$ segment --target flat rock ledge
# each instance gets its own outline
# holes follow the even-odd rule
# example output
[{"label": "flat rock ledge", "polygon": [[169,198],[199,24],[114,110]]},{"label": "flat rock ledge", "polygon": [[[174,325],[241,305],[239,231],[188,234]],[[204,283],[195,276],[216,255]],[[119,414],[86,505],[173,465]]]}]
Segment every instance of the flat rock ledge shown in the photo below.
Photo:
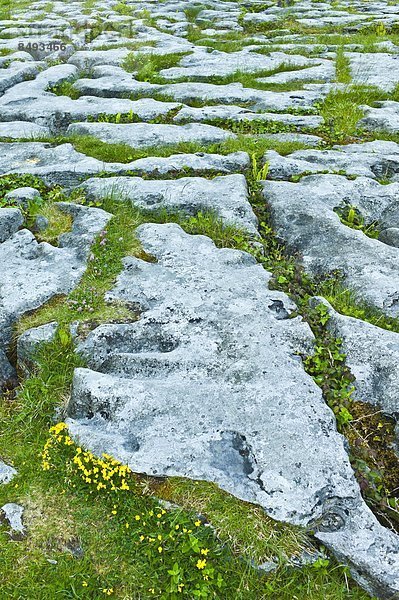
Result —
[{"label": "flat rock ledge", "polygon": [[85,155],[75,150],[72,144],[67,143],[54,147],[51,143],[32,142],[0,143],[0,151],[2,155],[2,160],[0,166],[0,175],[16,173],[27,173],[40,177],[48,185],[59,185],[70,187],[78,185],[85,179],[104,172],[114,175],[135,174],[140,176],[144,175],[161,176],[171,175],[188,170],[192,170],[198,173],[214,174],[225,174],[244,171],[250,166],[250,160],[247,152],[236,152],[224,155],[199,152],[194,154],[174,154],[168,157],[149,157],[135,160],[125,163],[107,163]]},{"label": "flat rock ledge", "polygon": [[272,518],[309,527],[316,531],[316,536],[340,558],[351,565],[353,573],[366,589],[382,598],[390,598],[399,593],[399,538],[381,526],[363,502],[349,462],[342,436],[337,432],[333,413],[324,402],[320,390],[304,370],[298,353],[310,351],[313,339],[310,329],[299,317],[288,318],[295,307],[285,294],[267,289],[270,275],[247,254],[236,250],[218,249],[207,237],[187,235],[177,224],[148,224],[139,227],[138,234],[145,251],[157,258],[156,264],[130,257],[124,260],[124,269],[108,297],[140,305],[143,311],[140,322],[125,324],[106,324],[95,328],[77,348],[87,359],[88,368],[75,370],[71,398],[67,410],[72,434],[95,453],[108,452],[127,464],[135,471],[157,476],[175,475],[216,482],[225,490],[246,501],[259,503]]},{"label": "flat rock ledge", "polygon": [[302,178],[298,183],[282,181],[263,181],[264,198],[271,210],[273,224],[279,237],[285,242],[290,250],[301,253],[304,266],[312,274],[327,274],[337,270],[343,274],[345,285],[354,291],[360,299],[394,317],[399,317],[399,248],[388,245],[379,240],[368,237],[361,231],[352,229],[343,224],[333,209],[343,204],[355,205],[366,217],[378,220],[385,228],[395,228],[399,223],[397,199],[399,184],[382,185],[370,178],[360,177],[352,181],[340,175],[311,175]]},{"label": "flat rock ledge", "polygon": [[172,212],[181,211],[186,214],[196,214],[202,210],[214,212],[227,223],[235,225],[239,228],[247,230],[254,235],[258,235],[257,227],[258,222],[249,201],[247,184],[245,176],[240,173],[208,179],[196,177],[186,177],[174,180],[147,180],[135,177],[91,178],[81,186],[89,199],[103,199],[110,197],[131,202],[135,206],[147,210],[167,209]]}]

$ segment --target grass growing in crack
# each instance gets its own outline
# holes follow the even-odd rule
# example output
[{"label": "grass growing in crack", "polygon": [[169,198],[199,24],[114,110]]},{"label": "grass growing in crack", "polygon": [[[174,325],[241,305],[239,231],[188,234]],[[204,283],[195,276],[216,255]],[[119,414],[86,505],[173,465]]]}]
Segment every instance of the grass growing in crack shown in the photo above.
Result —
[{"label": "grass growing in crack", "polygon": [[74,88],[75,81],[64,81],[54,86],[49,89],[50,92],[55,94],[58,96],[67,96],[71,98],[76,100],[82,95],[80,91]]},{"label": "grass growing in crack", "polygon": [[163,54],[158,54],[150,53],[146,54],[138,52],[131,52],[122,63],[122,68],[129,72],[135,73],[135,78],[139,81],[157,83],[160,70],[176,66],[181,60],[185,56],[190,53],[186,52]]},{"label": "grass growing in crack", "polygon": [[356,206],[345,204],[343,204],[334,209],[343,224],[355,230],[361,231],[370,238],[378,239],[380,231],[379,230],[378,222],[374,221],[370,223],[366,223],[364,217]]},{"label": "grass growing in crack", "polygon": [[387,96],[383,91],[373,86],[355,85],[349,85],[343,90],[334,90],[329,93],[322,103],[318,103],[319,114],[324,118],[325,124],[319,128],[318,133],[323,136],[326,141],[331,144],[342,143],[349,143],[355,141],[359,135],[357,123],[364,115],[360,105],[372,105],[377,101],[385,100]]},{"label": "grass growing in crack", "polygon": [[[56,321],[65,326],[74,321],[90,320],[94,323],[114,319],[133,320],[138,317],[121,304],[109,304],[104,301],[104,293],[110,289],[115,278],[122,268],[122,259],[128,255],[134,255],[146,259],[150,259],[142,250],[140,245],[134,234],[136,227],[142,223],[144,218],[141,212],[137,210],[132,210],[123,203],[118,203],[114,209],[114,215],[107,227],[97,238],[92,246],[87,268],[79,286],[66,297],[60,298],[52,301],[31,315],[24,316],[19,322],[17,328],[18,335],[27,329],[52,321]],[[108,205],[106,201],[103,207],[107,210]]]},{"label": "grass growing in crack", "polygon": [[[260,81],[260,78],[265,78],[281,72],[304,70],[309,65],[301,66],[295,65],[288,63],[283,63],[276,68],[270,69],[260,69],[255,72],[250,72],[239,70],[229,74],[221,76],[217,75],[201,76],[201,80],[205,80],[209,83],[217,85],[226,85],[232,83],[241,83],[244,88],[264,90],[287,91],[296,90],[300,88],[302,84],[298,82],[290,82],[282,84],[276,84]],[[185,82],[198,81],[198,76],[174,78],[174,83],[180,83]],[[163,79],[156,82],[165,83]]]},{"label": "grass growing in crack", "polygon": [[337,49],[336,54],[336,81],[339,83],[349,84],[351,82],[352,76],[351,78],[350,61],[345,55],[343,45]]},{"label": "grass growing in crack", "polygon": [[323,296],[334,308],[338,312],[344,315],[363,320],[381,328],[391,331],[399,332],[399,320],[384,314],[382,312],[360,300],[353,291],[345,288],[342,275],[339,273],[333,273],[318,284],[318,295]]},{"label": "grass growing in crack", "polygon": [[90,136],[73,136],[54,139],[57,144],[66,143],[72,143],[77,151],[105,162],[115,162],[128,163],[142,158],[153,157],[168,157],[175,154],[191,154],[199,152],[220,154],[224,155],[240,151],[248,152],[251,156],[254,152],[261,154],[272,149],[283,155],[287,155],[294,151],[306,148],[306,145],[300,142],[290,141],[279,142],[275,140],[261,137],[242,134],[222,142],[206,145],[193,142],[189,143],[181,143],[165,146],[159,146],[139,149],[135,149],[125,144],[108,144]]},{"label": "grass growing in crack", "polygon": [[48,224],[44,229],[34,233],[38,242],[47,242],[57,247],[60,235],[71,230],[73,221],[70,215],[62,211],[52,202],[47,201],[42,204],[36,206],[31,210],[28,221],[28,226],[32,227],[35,222],[35,218],[39,216],[43,217],[47,220]]}]

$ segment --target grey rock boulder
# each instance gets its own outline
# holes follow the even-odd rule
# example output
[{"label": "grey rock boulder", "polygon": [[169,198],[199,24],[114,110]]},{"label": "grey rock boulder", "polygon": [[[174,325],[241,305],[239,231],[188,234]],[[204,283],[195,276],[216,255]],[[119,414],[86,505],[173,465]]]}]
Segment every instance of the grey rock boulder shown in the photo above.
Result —
[{"label": "grey rock boulder", "polygon": [[99,209],[80,207],[88,216],[87,226],[84,218],[78,216],[76,227],[81,234],[78,239],[72,236],[64,247],[55,247],[44,242],[38,243],[32,233],[25,229],[19,230],[0,245],[0,262],[8,267],[0,272],[0,359],[2,380],[0,382],[3,386],[8,384],[9,374],[9,364],[6,360],[5,355],[12,337],[12,327],[16,320],[29,311],[36,309],[56,295],[69,293],[79,281],[86,268],[86,258],[90,244],[96,233],[100,232],[111,217],[108,213]]},{"label": "grey rock boulder", "polygon": [[332,61],[324,59],[319,61],[320,64],[305,68],[289,71],[285,71],[266,77],[257,78],[259,82],[272,84],[281,84],[291,82],[304,82],[309,81],[330,82],[335,80],[335,67]]},{"label": "grey rock boulder", "polygon": [[182,108],[174,118],[174,123],[187,122],[202,122],[206,121],[210,122],[215,119],[230,120],[236,122],[249,122],[253,121],[267,123],[278,123],[298,129],[304,128],[311,129],[317,129],[323,122],[323,118],[316,115],[296,115],[288,113],[258,113],[250,111],[241,107],[218,105],[200,108],[186,107]]},{"label": "grey rock boulder", "polygon": [[106,297],[139,304],[145,312],[137,323],[103,325],[94,330],[78,348],[88,362],[88,368],[75,370],[71,397],[68,410],[70,431],[79,442],[97,453],[108,452],[136,471],[156,476],[175,475],[217,482],[224,489],[244,500],[259,503],[272,518],[315,528],[317,537],[350,565],[369,589],[387,597],[399,592],[399,538],[382,527],[362,501],[341,436],[336,432],[334,416],[322,398],[320,390],[306,373],[295,355],[309,347],[312,342],[311,329],[299,318],[277,320],[273,306],[280,301],[289,312],[295,307],[284,293],[268,290],[269,274],[247,254],[230,249],[216,249],[212,241],[202,236],[188,236],[175,224],[161,225],[150,224],[139,227],[138,235],[145,251],[157,258],[156,264],[128,257],[114,289]]},{"label": "grey rock boulder", "polygon": [[17,353],[18,367],[25,376],[28,376],[32,369],[34,362],[35,354],[43,343],[49,342],[54,339],[58,325],[56,322],[51,322],[28,330],[19,336],[17,343]]},{"label": "grey rock boulder", "polygon": [[53,135],[58,135],[61,131],[65,131],[72,122],[84,121],[89,118],[97,119],[102,114],[113,115],[134,113],[141,121],[148,121],[160,116],[166,115],[169,111],[179,106],[177,103],[163,102],[151,99],[141,99],[133,101],[128,99],[100,98],[92,96],[82,96],[75,100],[67,96],[60,96],[34,88],[24,93],[19,93],[15,95],[4,95],[0,100],[0,109],[3,120],[13,121],[17,120],[30,121],[42,126],[48,127]]},{"label": "grey rock boulder", "polygon": [[36,139],[50,136],[50,131],[47,127],[26,121],[12,121],[8,122],[0,122],[0,138],[8,138],[12,139],[25,138],[29,138]]},{"label": "grey rock boulder", "polygon": [[53,146],[47,143],[31,142],[24,143],[0,143],[0,150],[2,157],[0,164],[0,174],[19,173],[28,173],[41,177],[46,184],[51,185],[76,186],[86,178],[105,171],[114,174],[161,175],[172,174],[192,170],[198,173],[232,173],[245,170],[249,167],[250,161],[248,154],[244,152],[235,152],[225,156],[216,154],[201,153],[191,154],[176,154],[169,157],[149,157],[126,163],[106,163],[76,151],[71,144],[62,144],[58,146]]},{"label": "grey rock boulder", "polygon": [[141,123],[123,124],[101,123],[74,123],[68,127],[67,134],[74,135],[90,135],[104,142],[113,143],[123,143],[137,149],[162,146],[173,145],[179,143],[192,143],[207,144],[219,142],[236,137],[235,135],[220,128],[204,124],[190,123],[182,126],[162,124],[147,124]]},{"label": "grey rock boulder", "polygon": [[133,75],[118,67],[114,67],[111,74],[94,78],[84,78],[77,80],[72,87],[83,95],[95,96],[109,98],[116,98],[128,95],[136,95],[150,97],[158,92],[162,87],[161,85],[138,81],[134,79]]},{"label": "grey rock boulder", "polygon": [[117,48],[119,49],[101,50],[83,50],[76,52],[69,58],[68,63],[74,65],[80,69],[89,69],[98,65],[111,65],[120,66],[132,50],[125,48]]},{"label": "grey rock boulder", "polygon": [[399,227],[389,227],[380,232],[378,239],[384,243],[389,245],[392,246],[399,248]]},{"label": "grey rock boulder", "polygon": [[15,532],[21,534],[25,534],[25,528],[22,519],[24,511],[23,507],[15,503],[8,503],[0,507],[0,514],[3,520],[9,524],[11,528],[11,533]]},{"label": "grey rock boulder", "polygon": [[288,64],[298,66],[309,66],[315,63],[316,61],[300,55],[290,55],[278,52],[271,52],[269,56],[250,52],[246,49],[237,52],[229,53],[219,51],[215,51],[208,53],[202,49],[181,59],[179,66],[161,70],[160,74],[164,79],[169,80],[177,79],[182,77],[195,78],[196,81],[206,80],[214,76],[225,76],[237,72],[253,73],[276,69],[283,64]]},{"label": "grey rock boulder", "polygon": [[399,82],[399,55],[381,52],[370,52],[372,53],[363,52],[355,53],[349,52],[344,55],[349,59],[352,78],[353,82],[366,85],[375,86],[386,92],[392,91]]},{"label": "grey rock boulder", "polygon": [[288,92],[279,92],[267,91],[249,88],[244,87],[241,83],[234,83],[223,85],[219,85],[210,83],[194,82],[185,82],[165,85],[160,92],[181,102],[190,102],[199,100],[217,102],[223,104],[230,104],[247,103],[249,107],[255,110],[276,111],[285,111],[293,108],[312,109],[314,104],[319,101],[327,95],[328,90],[321,87]]},{"label": "grey rock boulder", "polygon": [[0,460],[0,484],[6,484],[10,482],[17,473],[17,471],[12,467]]},{"label": "grey rock boulder", "polygon": [[30,187],[21,187],[10,191],[5,194],[4,199],[8,204],[12,204],[23,207],[25,210],[30,202],[40,201],[40,192],[34,188]]},{"label": "grey rock boulder", "polygon": [[24,221],[23,215],[19,209],[15,208],[0,208],[0,243],[3,242],[14,234],[20,228]]},{"label": "grey rock boulder", "polygon": [[110,214],[102,210],[84,206],[78,204],[65,202],[58,202],[56,205],[58,209],[72,216],[73,222],[71,231],[60,235],[58,244],[60,248],[75,248],[78,255],[83,261],[87,259],[91,246],[97,234],[104,230],[110,218]]},{"label": "grey rock boulder", "polygon": [[[272,221],[278,235],[287,245],[290,250],[301,253],[304,266],[312,274],[327,274],[336,270],[343,274],[345,283],[359,298],[380,309],[390,316],[399,316],[399,249],[388,246],[377,240],[368,237],[361,231],[355,230],[343,225],[333,209],[344,203],[354,205],[371,220],[379,217],[384,222],[388,208],[397,202],[398,184],[381,185],[371,179],[360,177],[353,181],[337,175],[313,175],[302,178],[299,183],[269,181],[263,182],[264,196],[271,209]],[[384,226],[395,226],[394,221]]]},{"label": "grey rock boulder", "polygon": [[379,102],[377,107],[371,107],[363,104],[360,108],[364,110],[365,116],[357,123],[358,127],[362,127],[367,130],[374,131],[376,130],[381,131],[386,131],[394,133],[399,132],[399,102],[391,101]]},{"label": "grey rock boulder", "polygon": [[0,76],[0,94],[4,93],[7,90],[13,86],[25,80],[35,76],[38,72],[38,67],[36,63],[26,63],[16,62],[11,64],[5,69],[1,69]]},{"label": "grey rock boulder", "polygon": [[257,235],[257,220],[249,201],[247,184],[244,175],[236,174],[206,179],[197,177],[181,178],[174,180],[148,180],[132,177],[95,178],[87,180],[82,186],[89,199],[103,199],[107,197],[131,201],[133,205],[146,210],[154,210],[165,208],[171,211],[181,211],[186,214],[195,214],[201,210],[215,211],[224,221]]},{"label": "grey rock boulder", "polygon": [[269,163],[269,179],[286,180],[296,175],[325,172],[343,172],[348,175],[363,176],[375,179],[390,179],[394,180],[399,177],[399,144],[394,142],[375,140],[377,141],[342,146],[336,145],[330,150],[304,150],[296,151],[287,156],[281,156],[275,151],[266,152],[264,159]]}]

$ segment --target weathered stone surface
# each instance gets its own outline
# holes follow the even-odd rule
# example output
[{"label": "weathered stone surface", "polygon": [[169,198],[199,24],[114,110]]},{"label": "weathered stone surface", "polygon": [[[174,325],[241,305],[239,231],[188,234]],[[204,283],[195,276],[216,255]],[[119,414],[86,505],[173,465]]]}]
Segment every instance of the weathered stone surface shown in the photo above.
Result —
[{"label": "weathered stone surface", "polygon": [[20,227],[23,224],[24,220],[23,216],[20,210],[15,208],[0,208],[0,243],[3,242],[14,234]]},{"label": "weathered stone surface", "polygon": [[365,116],[358,122],[358,126],[371,131],[386,131],[395,133],[399,132],[399,102],[389,101],[378,103],[379,107],[376,108],[365,105],[360,107],[365,112]]},{"label": "weathered stone surface", "polygon": [[93,79],[89,78],[81,78],[73,84],[74,89],[85,95],[113,98],[121,97],[127,94],[136,94],[142,96],[150,96],[158,92],[163,86],[146,82],[136,81],[133,76],[122,69],[114,66],[111,73],[97,77]]},{"label": "weathered stone surface", "polygon": [[301,69],[289,71],[285,71],[266,77],[257,78],[262,83],[278,84],[298,81],[299,82],[315,80],[313,81],[330,82],[335,80],[335,65],[329,60],[320,60],[319,63],[313,66]]},{"label": "weathered stone surface", "polygon": [[6,464],[2,461],[0,459],[0,484],[8,484],[17,473],[17,471],[12,467]]},{"label": "weathered stone surface", "polygon": [[164,158],[154,157],[145,158],[127,163],[106,163],[90,157],[76,151],[71,144],[64,144],[54,147],[47,143],[32,142],[30,143],[0,143],[0,148],[3,158],[0,164],[0,174],[19,173],[28,173],[41,177],[49,185],[59,184],[67,186],[80,184],[83,179],[105,171],[116,174],[122,174],[133,172],[138,175],[150,174],[155,175],[165,175],[190,169],[202,173],[229,173],[246,170],[250,162],[248,154],[244,152],[231,153],[225,156],[214,154],[201,153],[191,154],[179,154]]},{"label": "weathered stone surface", "polygon": [[389,227],[380,232],[378,239],[384,243],[390,245],[390,246],[394,246],[399,248],[399,227]]},{"label": "weathered stone surface", "polygon": [[399,82],[399,55],[380,52],[376,52],[368,53],[363,52],[359,53],[345,53],[350,62],[350,68],[353,81],[357,83],[376,86],[385,91],[392,91]]},{"label": "weathered stone surface", "polygon": [[25,528],[22,519],[24,510],[23,507],[15,503],[8,503],[0,507],[0,514],[3,520],[9,524],[11,528],[11,532],[16,532],[21,534],[25,534]]},{"label": "weathered stone surface", "polygon": [[305,146],[311,147],[320,146],[324,145],[323,139],[318,136],[309,134],[294,132],[283,132],[285,133],[265,134],[260,134],[264,137],[281,142],[297,142]]},{"label": "weathered stone surface", "polygon": [[393,219],[385,226],[395,226],[394,217],[389,215],[389,208],[398,196],[398,184],[382,185],[368,178],[362,178],[352,181],[337,175],[314,175],[305,177],[298,183],[267,181],[263,183],[265,199],[271,207],[273,223],[279,236],[285,241],[290,249],[300,252],[305,266],[313,274],[328,273],[337,270],[343,273],[346,285],[353,289],[358,296],[392,316],[399,316],[399,249],[388,246],[377,240],[367,237],[363,232],[351,229],[342,224],[338,216],[333,210],[344,202],[354,205],[373,220],[379,216],[382,221]]},{"label": "weathered stone surface", "polygon": [[252,233],[257,234],[257,220],[250,205],[246,180],[244,175],[232,175],[217,177],[211,180],[197,177],[187,177],[174,180],[157,180],[151,181],[133,177],[93,178],[81,185],[89,198],[100,199],[111,197],[130,200],[134,205],[143,209],[152,210],[164,208],[174,211],[178,210],[190,214],[195,214],[202,209],[214,211],[228,223],[247,229]]},{"label": "weathered stone surface", "polygon": [[134,148],[142,148],[172,145],[177,143],[194,142],[201,144],[208,144],[223,141],[230,138],[235,138],[236,136],[230,132],[224,130],[210,125],[191,123],[181,126],[161,124],[148,124],[140,123],[124,124],[100,123],[74,123],[68,127],[67,133],[73,135],[89,135],[109,143],[124,143]]},{"label": "weathered stone surface", "polygon": [[399,180],[399,144],[394,142],[375,140],[377,141],[342,146],[336,145],[330,150],[302,150],[294,152],[284,158],[274,151],[268,151],[263,159],[269,163],[269,175],[270,179],[286,180],[293,176],[304,174],[327,172],[344,172],[348,175],[364,176],[376,179],[386,179]]},{"label": "weathered stone surface", "polygon": [[0,94],[3,93],[14,85],[23,81],[27,78],[31,77],[37,74],[38,70],[38,66],[36,64],[15,62],[10,65],[7,69],[2,70],[0,77]]},{"label": "weathered stone surface", "polygon": [[117,48],[119,49],[101,50],[84,50],[76,52],[69,58],[68,63],[73,65],[81,69],[88,69],[98,65],[111,65],[120,66],[131,51],[126,48]]},{"label": "weathered stone surface", "polygon": [[182,83],[176,83],[163,86],[161,93],[173,97],[176,101],[185,102],[197,101],[197,100],[217,102],[224,104],[228,104],[247,103],[253,110],[270,110],[283,111],[289,108],[312,108],[315,103],[327,95],[328,91],[321,87],[309,90],[306,89],[293,92],[278,92],[266,91],[244,87],[241,83],[234,83],[223,85],[218,85],[209,83],[195,82],[186,82]]},{"label": "weathered stone surface", "polygon": [[237,72],[248,72],[255,73],[261,71],[276,69],[283,64],[288,64],[296,66],[309,66],[315,64],[315,59],[311,59],[298,55],[289,55],[278,52],[273,52],[268,56],[251,52],[246,49],[233,53],[227,53],[215,50],[209,53],[205,50],[199,49],[198,51],[181,59],[179,66],[162,70],[160,74],[164,79],[169,80],[177,79],[181,77],[185,77],[194,78],[198,81],[209,79],[213,76],[225,76]]},{"label": "weathered stone surface", "polygon": [[10,122],[0,122],[0,138],[9,138],[13,139],[24,138],[30,138],[35,139],[48,136],[50,135],[50,131],[48,127],[25,121],[12,121]]},{"label": "weathered stone surface", "polygon": [[210,121],[214,119],[227,119],[237,122],[252,122],[250,121],[262,122],[281,123],[297,129],[305,128],[310,129],[317,129],[324,121],[322,117],[315,115],[296,115],[288,113],[256,113],[240,107],[232,106],[219,105],[200,108],[186,107],[182,108],[174,118],[174,123],[187,122],[197,122]]},{"label": "weathered stone surface", "polygon": [[[109,214],[99,209],[80,207],[81,210],[86,212],[87,220],[82,218],[74,225],[81,234],[77,239],[73,236],[68,240],[69,244],[62,247],[55,247],[45,243],[38,243],[31,232],[25,229],[16,232],[0,245],[0,263],[9,267],[0,271],[0,341],[3,359],[11,338],[13,322],[28,311],[36,309],[54,296],[70,292],[80,279],[85,269],[85,260],[89,245],[95,236],[106,224],[110,218]],[[0,372],[4,374],[0,384],[5,386],[8,382],[9,376],[5,377],[4,373],[5,369],[2,365]],[[2,359],[1,364],[6,364]]]},{"label": "weathered stone surface", "polygon": [[78,256],[84,261],[87,257],[91,246],[97,234],[105,228],[110,218],[110,214],[102,210],[92,209],[78,204],[65,202],[58,202],[56,205],[58,209],[70,215],[73,219],[72,230],[59,236],[59,248],[74,248]]},{"label": "weathered stone surface", "polygon": [[285,295],[268,289],[269,274],[248,255],[234,250],[217,250],[209,238],[186,235],[176,224],[140,226],[139,238],[145,250],[157,258],[156,264],[132,258],[125,259],[125,266],[108,298],[140,304],[145,311],[137,324],[103,325],[94,330],[77,349],[87,357],[89,369],[75,369],[72,394],[68,409],[70,430],[82,443],[98,453],[105,451],[128,463],[133,470],[154,475],[179,475],[214,481],[240,498],[258,503],[274,518],[315,527],[318,537],[358,571],[367,584],[376,579],[380,590],[398,592],[399,546],[397,537],[380,525],[362,501],[341,437],[336,431],[333,415],[322,399],[320,391],[293,354],[309,346],[313,334],[299,318],[278,320],[275,315],[275,305],[283,304],[288,311],[295,308]]},{"label": "weathered stone surface", "polygon": [[32,105],[32,95],[28,93],[25,97],[16,100],[5,95],[0,100],[0,109],[3,120],[19,120],[32,121],[39,125],[49,127],[52,134],[58,134],[63,131],[74,121],[81,121],[90,117],[97,118],[104,113],[114,115],[131,113],[138,116],[143,121],[148,121],[163,115],[176,108],[179,104],[158,101],[150,99],[133,101],[125,99],[99,98],[88,96],[83,96],[75,100],[65,96],[57,96],[51,93],[39,90],[34,98],[36,102]]}]

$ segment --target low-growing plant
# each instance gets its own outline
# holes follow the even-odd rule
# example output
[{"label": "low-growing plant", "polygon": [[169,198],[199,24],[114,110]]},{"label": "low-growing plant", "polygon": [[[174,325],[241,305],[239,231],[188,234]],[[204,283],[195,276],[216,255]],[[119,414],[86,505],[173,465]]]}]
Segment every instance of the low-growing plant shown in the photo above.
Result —
[{"label": "low-growing plant", "polygon": [[364,218],[359,209],[355,206],[347,204],[343,204],[334,209],[343,224],[353,229],[362,231],[366,235],[371,238],[377,239],[380,233],[378,223],[374,221],[370,223],[366,223]]}]

